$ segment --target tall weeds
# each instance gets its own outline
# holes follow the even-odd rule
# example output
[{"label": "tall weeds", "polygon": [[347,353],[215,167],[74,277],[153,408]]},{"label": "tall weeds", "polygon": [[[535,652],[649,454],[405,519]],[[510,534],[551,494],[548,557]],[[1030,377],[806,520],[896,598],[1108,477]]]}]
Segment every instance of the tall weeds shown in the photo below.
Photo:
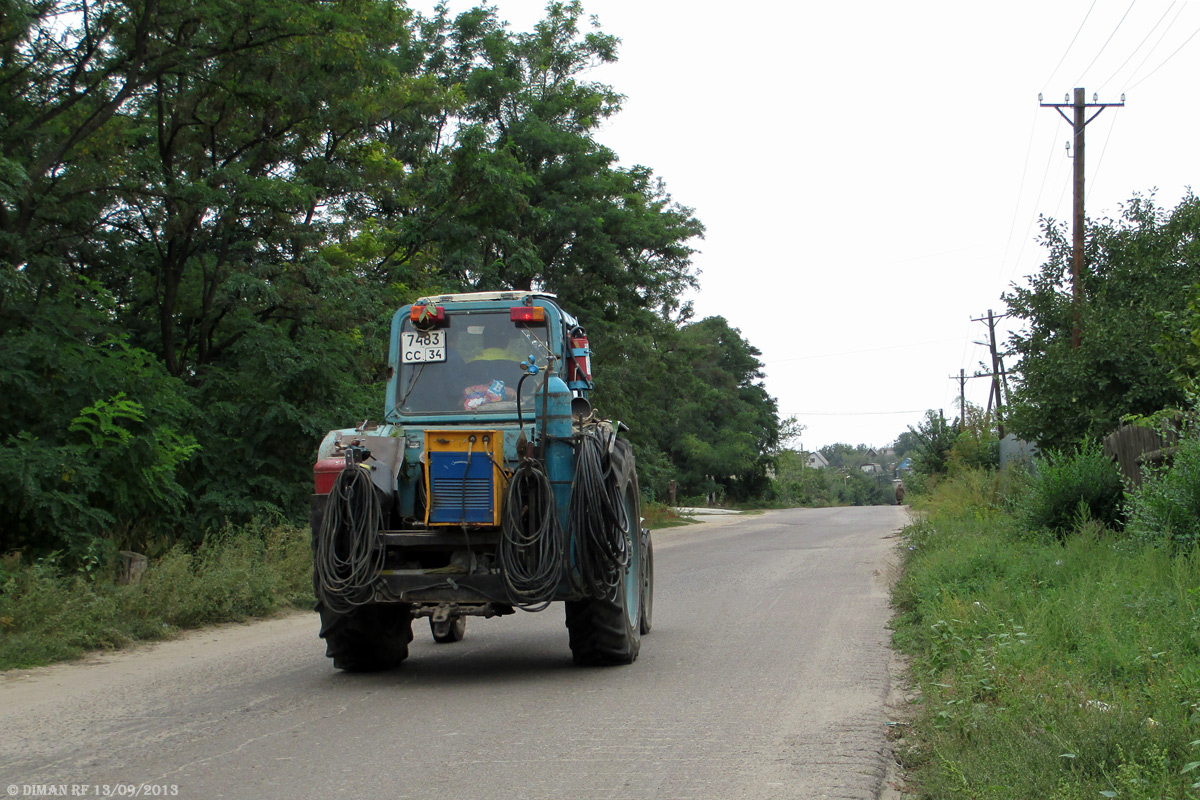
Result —
[{"label": "tall weeds", "polygon": [[1063,539],[1030,537],[1020,515],[1003,510],[1022,498],[1007,497],[1000,481],[995,497],[979,488],[993,486],[993,474],[948,479],[926,500],[921,519],[906,530],[907,569],[893,596],[898,609],[895,642],[913,656],[913,673],[922,697],[913,750],[906,755],[919,796],[931,798],[1161,798],[1194,797],[1200,786],[1200,669],[1200,550],[1172,551],[1124,539],[1087,516],[1078,517]]},{"label": "tall weeds", "polygon": [[53,557],[30,565],[8,565],[0,575],[0,669],[32,666],[76,657],[89,650],[118,647],[132,641],[162,639],[182,629],[266,615],[287,607],[304,607],[312,604],[310,543],[307,529],[288,525],[255,525],[209,537],[195,551],[178,545],[151,563],[143,578],[135,585],[118,585],[106,576],[90,575],[80,570],[65,571]]}]

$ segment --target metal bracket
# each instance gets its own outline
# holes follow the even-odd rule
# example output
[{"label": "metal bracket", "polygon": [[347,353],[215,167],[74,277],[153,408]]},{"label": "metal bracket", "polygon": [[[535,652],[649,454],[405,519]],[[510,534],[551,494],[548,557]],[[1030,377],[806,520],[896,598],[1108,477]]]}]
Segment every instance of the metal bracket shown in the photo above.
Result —
[{"label": "metal bracket", "polygon": [[436,624],[448,621],[458,610],[457,604],[447,603],[441,603],[433,612],[431,616],[431,621]]}]

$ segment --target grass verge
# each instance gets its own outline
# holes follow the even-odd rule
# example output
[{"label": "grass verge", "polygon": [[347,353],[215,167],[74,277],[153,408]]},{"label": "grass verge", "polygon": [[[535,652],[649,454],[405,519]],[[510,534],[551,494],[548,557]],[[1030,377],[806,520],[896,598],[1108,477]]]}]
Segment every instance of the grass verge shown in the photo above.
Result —
[{"label": "grass verge", "polygon": [[944,481],[924,505],[918,521],[905,530],[906,571],[893,593],[898,612],[894,642],[912,657],[912,675],[922,698],[909,750],[902,754],[909,772],[909,789],[924,798],[1046,798],[1054,800],[1109,798],[1187,798],[1200,796],[1200,551],[1178,552],[1121,539],[1085,517],[1064,541],[1029,536],[1001,506],[999,481],[983,472]]},{"label": "grass verge", "polygon": [[287,607],[311,607],[313,602],[311,549],[308,530],[297,526],[254,526],[210,537],[194,552],[178,546],[152,562],[137,585],[118,585],[108,579],[63,573],[53,560],[9,569],[0,589],[0,669],[30,667],[78,657],[89,650],[116,648],[131,642],[168,638],[182,629],[267,615]]},{"label": "grass verge", "polygon": [[673,507],[657,503],[643,502],[641,506],[643,525],[652,530],[695,524],[696,520],[684,517],[677,513]]}]

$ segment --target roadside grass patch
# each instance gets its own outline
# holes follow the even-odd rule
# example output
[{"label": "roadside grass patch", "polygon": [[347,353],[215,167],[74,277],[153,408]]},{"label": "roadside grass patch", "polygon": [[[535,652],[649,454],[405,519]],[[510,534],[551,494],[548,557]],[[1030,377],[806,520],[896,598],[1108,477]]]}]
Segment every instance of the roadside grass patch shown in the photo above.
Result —
[{"label": "roadside grass patch", "polygon": [[64,572],[53,557],[31,565],[7,566],[0,588],[0,669],[36,666],[78,657],[90,650],[116,648],[133,641],[168,638],[182,629],[267,615],[285,608],[312,606],[311,553],[308,530],[290,525],[255,525],[210,536],[194,551],[178,545],[151,562],[138,584],[118,586],[109,575],[90,576]]},{"label": "roadside grass patch", "polygon": [[911,782],[923,798],[1178,798],[1199,796],[1200,762],[1200,550],[1180,553],[1121,539],[1095,522],[1083,518],[1061,543],[1056,536],[1032,537],[1005,507],[1002,491],[981,507],[962,502],[964,495],[987,499],[991,478],[945,480],[925,503],[919,519],[905,531],[906,572],[894,589],[896,645],[912,656],[912,673],[922,697],[910,760]]},{"label": "roadside grass patch", "polygon": [[695,524],[696,520],[680,515],[673,507],[659,503],[643,502],[641,508],[644,526],[652,530]]}]

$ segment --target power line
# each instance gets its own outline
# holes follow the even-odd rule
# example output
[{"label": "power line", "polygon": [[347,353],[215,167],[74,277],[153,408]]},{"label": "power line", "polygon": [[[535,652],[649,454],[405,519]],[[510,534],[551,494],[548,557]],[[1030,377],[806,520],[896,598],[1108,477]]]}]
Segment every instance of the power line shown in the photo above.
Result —
[{"label": "power line", "polygon": [[1159,46],[1170,32],[1182,15],[1185,6],[1181,6],[1155,43],[1135,68],[1132,72],[1130,79],[1137,74],[1149,59],[1157,50]]},{"label": "power line", "polygon": [[[1034,204],[1034,213],[1031,217],[1022,238],[1022,243],[1015,262],[1007,277],[1010,281],[1020,262],[1025,248],[1030,238],[1030,229],[1037,219],[1038,211],[1050,172],[1050,167],[1054,157],[1055,150],[1051,148],[1048,152],[1048,158],[1045,166],[1038,194]],[[1053,137],[1057,142],[1057,132]],[[1061,194],[1058,202],[1061,204]]]},{"label": "power line", "polygon": [[1108,130],[1100,156],[1097,162],[1093,176],[1093,181],[1091,185],[1087,190],[1086,194],[1089,199],[1098,179],[1105,154],[1114,129],[1117,121],[1119,118],[1114,116]]},{"label": "power line", "polygon": [[1087,21],[1096,4],[1096,0],[1093,0],[1092,4],[1089,8],[1080,24],[1074,36],[1064,52],[1058,63],[1045,82],[1043,88],[1044,92],[1069,53]]},{"label": "power line", "polygon": [[957,337],[885,346],[851,351],[801,356],[779,359],[773,359],[762,362],[765,366],[782,363],[823,358],[839,357],[866,353],[909,348],[927,345],[958,341]]},{"label": "power line", "polygon": [[862,412],[814,412],[792,411],[784,412],[789,416],[831,416],[835,417],[846,416],[875,416],[896,415],[918,413],[923,413],[929,409],[912,409],[914,410],[890,411]]},{"label": "power line", "polygon": [[998,277],[1004,274],[1008,254],[1015,225],[1020,209],[1020,200],[1023,195],[1023,189],[1028,169],[1037,122],[1038,115],[1035,108],[1033,117],[1020,181],[1017,194],[1017,200],[1014,206],[1014,210],[1010,224],[1010,228],[1001,261]]},{"label": "power line", "polygon": [[1197,28],[1180,46],[1157,67],[1147,75],[1129,88],[1131,90],[1143,82],[1151,77],[1177,54],[1200,32],[1200,28]]},{"label": "power line", "polygon": [[1108,79],[1098,87],[1098,91],[1102,91],[1116,76],[1148,40],[1153,33],[1167,16],[1176,3],[1173,0],[1163,14],[1134,49]]},{"label": "power line", "polygon": [[1094,65],[1123,23],[1136,1],[1137,0],[1131,0],[1130,5],[1111,33],[1093,59],[1084,70],[1080,77],[1075,81],[1075,85],[1081,83],[1086,75],[1088,70]]}]

